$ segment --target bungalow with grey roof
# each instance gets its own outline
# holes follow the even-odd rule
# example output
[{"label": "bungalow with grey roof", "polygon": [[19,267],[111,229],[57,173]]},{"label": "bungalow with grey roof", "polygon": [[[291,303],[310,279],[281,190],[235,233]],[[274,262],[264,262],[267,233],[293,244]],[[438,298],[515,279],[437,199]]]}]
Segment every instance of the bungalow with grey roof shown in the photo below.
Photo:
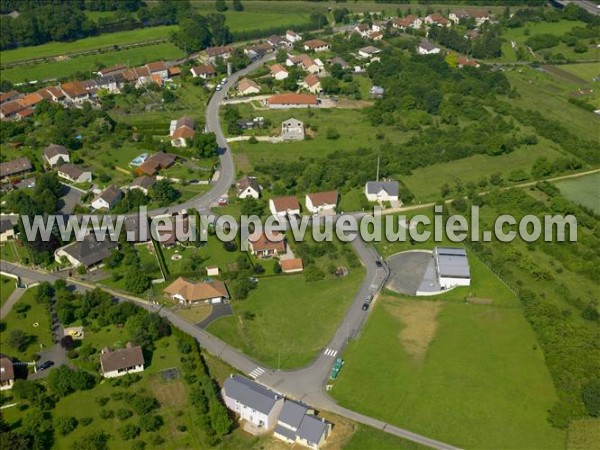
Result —
[{"label": "bungalow with grey roof", "polygon": [[74,183],[92,182],[92,173],[90,170],[74,164],[68,163],[60,166],[56,169],[57,175],[62,178]]},{"label": "bungalow with grey roof", "polygon": [[86,267],[97,265],[110,256],[113,250],[118,248],[118,242],[111,241],[107,235],[103,241],[97,240],[94,233],[91,233],[86,236],[81,241],[77,241],[57,249],[54,254],[56,262],[61,263],[65,257],[73,267],[85,266]]},{"label": "bungalow with grey roof", "polygon": [[49,167],[53,167],[60,164],[65,163],[70,161],[69,155],[69,151],[64,146],[55,144],[51,144],[43,150],[43,158]]},{"label": "bungalow with grey roof", "polygon": [[282,409],[274,432],[274,436],[290,444],[298,443],[316,450],[325,442],[331,430],[331,424],[315,416],[313,410],[306,405],[286,399]]},{"label": "bungalow with grey roof", "polygon": [[398,201],[399,197],[398,195],[399,191],[399,183],[396,181],[368,181],[365,186],[365,195],[368,201]]},{"label": "bungalow with grey roof", "polygon": [[122,198],[123,194],[121,190],[115,186],[113,184],[107,188],[92,202],[91,206],[96,210],[101,209],[109,209],[116,205],[117,202]]}]

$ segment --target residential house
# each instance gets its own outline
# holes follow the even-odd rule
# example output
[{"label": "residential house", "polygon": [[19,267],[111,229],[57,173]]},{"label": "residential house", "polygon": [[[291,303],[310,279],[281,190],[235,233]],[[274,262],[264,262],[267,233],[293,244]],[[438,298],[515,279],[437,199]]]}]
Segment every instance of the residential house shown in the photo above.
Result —
[{"label": "residential house", "polygon": [[274,64],[274,65],[270,67],[271,74],[274,79],[279,81],[287,78],[289,75],[288,71],[281,65],[279,64]]},{"label": "residential house", "polygon": [[273,51],[273,47],[268,43],[261,43],[263,44],[258,44],[248,47],[244,48],[244,53],[252,60],[254,60],[264,56],[269,53]]},{"label": "residential house", "polygon": [[451,26],[452,22],[441,15],[441,14],[437,13],[433,13],[433,14],[428,15],[424,20],[425,23],[430,26],[434,25],[437,26],[443,27],[447,27]]},{"label": "residential house", "polygon": [[256,427],[263,428],[268,430],[274,428],[277,424],[277,420],[284,403],[284,398],[280,395],[254,382],[247,378],[237,375],[233,375],[224,382],[222,397],[227,407],[231,410],[240,415],[241,419],[249,422]]},{"label": "residential house", "polygon": [[399,183],[396,181],[368,181],[365,186],[365,195],[368,201],[399,201]]},{"label": "residential house", "polygon": [[292,258],[288,259],[282,260],[279,263],[283,273],[297,273],[303,271],[303,262],[301,258]]},{"label": "residential house", "polygon": [[419,29],[422,27],[423,23],[422,19],[418,18],[416,15],[410,14],[403,18],[398,18],[393,21],[392,24],[393,27],[400,30],[405,31],[410,28],[413,29]]},{"label": "residential house", "polygon": [[346,69],[350,67],[350,66],[347,61],[342,58],[338,56],[335,57],[328,60],[328,63],[332,65],[339,64],[342,69]]},{"label": "residential house", "polygon": [[163,170],[169,168],[175,163],[176,159],[176,155],[162,152],[159,152],[152,155],[145,160],[142,164],[137,167],[136,173],[140,174],[155,175],[159,170]]},{"label": "residential house", "polygon": [[43,150],[43,158],[46,163],[49,167],[53,167],[57,165],[65,163],[70,161],[69,152],[64,146],[55,144],[51,144]]},{"label": "residential house", "polygon": [[85,87],[83,83],[79,81],[70,82],[61,84],[60,87],[65,96],[67,100],[73,103],[80,104],[89,99],[90,95],[88,91]]},{"label": "residential house", "polygon": [[141,191],[146,195],[148,195],[150,189],[155,185],[156,181],[156,176],[149,176],[146,175],[135,178],[129,186],[129,190],[137,189]]},{"label": "residential house", "polygon": [[291,30],[287,30],[285,37],[289,42],[293,43],[298,42],[302,40],[302,36],[295,32]]},{"label": "residential house", "polygon": [[168,66],[162,61],[157,61],[159,62],[154,62],[146,64],[145,67],[147,68],[151,75],[157,75],[163,80],[168,79],[169,75]]},{"label": "residential house", "polygon": [[304,126],[303,122],[299,120],[294,118],[290,118],[282,123],[282,133],[281,135],[284,140],[303,140],[305,136]]},{"label": "residential house", "polygon": [[318,106],[318,101],[316,96],[312,94],[282,93],[284,94],[275,94],[268,98],[267,102],[269,109],[305,108],[313,106],[314,107]]},{"label": "residential house", "polygon": [[467,57],[460,56],[458,62],[458,66],[459,68],[468,67],[480,68],[480,64],[478,61],[470,59]]},{"label": "residential house", "polygon": [[168,74],[169,78],[174,78],[172,77],[180,76],[182,71],[181,72],[181,68],[177,66],[172,66],[168,68]]},{"label": "residential house", "polygon": [[248,242],[250,253],[258,258],[263,258],[278,257],[285,253],[286,251],[285,235],[277,232],[272,232],[272,239],[270,239],[265,232],[256,232],[248,237]]},{"label": "residential house", "polygon": [[319,52],[328,51],[330,47],[329,44],[325,41],[318,39],[315,39],[307,41],[304,44],[304,48],[306,51],[310,51]]},{"label": "residential house", "polygon": [[21,96],[21,93],[15,90],[11,90],[11,91],[0,93],[0,105],[17,99]]},{"label": "residential house", "polygon": [[111,350],[107,348],[103,349],[100,358],[102,374],[105,378],[112,378],[122,376],[131,373],[136,373],[144,371],[144,360],[142,348],[139,346],[135,346],[130,341],[124,349]]},{"label": "residential house", "polygon": [[92,182],[92,173],[90,170],[74,164],[68,163],[59,166],[56,170],[59,177],[67,180],[73,183],[77,183]]},{"label": "residential house", "polygon": [[380,53],[382,51],[378,48],[373,46],[367,46],[358,50],[358,53],[359,57],[364,58],[364,59],[371,58]]},{"label": "residential house", "polygon": [[487,21],[491,20],[491,15],[487,11],[483,10],[473,10],[469,11],[465,10],[457,10],[459,11],[454,11],[449,14],[449,19],[456,24],[459,24],[461,20],[474,19],[476,25],[479,26]]},{"label": "residential house", "polygon": [[375,85],[373,85],[370,89],[370,93],[373,98],[382,98],[384,95],[385,91],[383,87]]},{"label": "residential house", "polygon": [[254,81],[248,78],[242,78],[238,83],[237,89],[239,95],[248,95],[257,94],[261,92],[261,87]]},{"label": "residential house", "polygon": [[80,266],[89,267],[97,265],[112,254],[112,251],[118,248],[118,242],[113,242],[107,235],[104,240],[97,240],[94,232],[84,236],[82,241],[77,241],[57,249],[54,254],[56,262],[61,263],[64,257],[75,268]]},{"label": "residential house", "polygon": [[295,196],[288,196],[271,199],[269,201],[269,208],[272,215],[286,217],[284,216],[300,215],[300,206],[298,201]]},{"label": "residential house", "polygon": [[306,55],[296,55],[288,54],[286,60],[286,66],[289,67],[299,65],[302,60],[303,57],[309,57]]},{"label": "residential house", "polygon": [[23,157],[17,159],[0,163],[0,179],[4,179],[8,177],[18,176],[28,172],[32,171],[33,167],[30,161],[27,157]]},{"label": "residential house", "polygon": [[29,107],[25,107],[16,113],[15,116],[16,120],[19,121],[28,117],[32,116],[34,112],[33,108]]},{"label": "residential house", "polygon": [[383,33],[388,26],[389,26],[390,22],[389,20],[381,20],[372,23],[371,30],[374,32],[379,32]]},{"label": "residential house", "polygon": [[50,95],[51,99],[53,102],[62,103],[65,99],[66,98],[64,93],[60,88],[55,86],[51,86],[46,89],[46,90]]},{"label": "residential house", "polygon": [[477,39],[480,35],[480,33],[479,29],[471,29],[473,30],[468,30],[465,35],[465,39],[473,40]]},{"label": "residential house", "polygon": [[127,70],[127,66],[120,64],[121,65],[116,65],[106,68],[99,70],[96,74],[101,77],[109,76],[118,74],[122,73]]},{"label": "residential house", "polygon": [[101,77],[95,80],[97,88],[105,90],[111,93],[120,93],[119,84],[116,76],[110,75],[109,76]]},{"label": "residential house", "polygon": [[323,192],[307,194],[305,197],[305,204],[307,211],[313,214],[335,214],[335,211],[339,196],[337,191],[329,191],[327,192]]},{"label": "residential house", "polygon": [[314,60],[306,55],[300,55],[300,62],[299,64],[302,69],[308,72],[314,74],[318,74],[321,70],[321,66],[315,62],[317,61],[315,60]]},{"label": "residential house", "polygon": [[0,242],[4,242],[15,238],[15,234],[14,225],[11,219],[7,218],[2,218],[0,221]]},{"label": "residential house", "polygon": [[217,58],[221,58],[225,60],[229,59],[234,50],[233,46],[216,46],[218,47],[207,48],[206,52],[207,56],[206,61],[210,63],[214,63]]},{"label": "residential house", "polygon": [[29,94],[17,100],[18,103],[24,108],[30,107],[32,108],[44,100],[44,98],[40,93],[36,92]]},{"label": "residential house", "polygon": [[322,92],[321,81],[319,77],[313,74],[309,74],[303,79],[302,86],[312,93],[315,94]]},{"label": "residential house", "polygon": [[91,205],[95,210],[104,209],[110,209],[116,205],[123,195],[122,191],[118,187],[111,185],[101,192],[101,194],[93,201]]},{"label": "residential house", "polygon": [[367,24],[360,24],[356,25],[353,31],[361,36],[366,38],[371,30],[371,27]]},{"label": "residential house", "polygon": [[171,247],[181,242],[186,242],[190,240],[191,236],[189,224],[189,219],[187,214],[180,214],[170,217],[165,221],[156,224],[156,231],[157,235],[156,240],[165,247]]},{"label": "residential house", "polygon": [[281,36],[274,35],[267,38],[267,43],[273,47],[274,49],[277,48],[291,48],[294,44]]},{"label": "residential house", "polygon": [[260,186],[256,177],[249,176],[245,176],[236,182],[237,197],[241,199],[252,198],[256,199],[260,198],[261,192]]},{"label": "residential house", "polygon": [[208,302],[214,304],[229,300],[229,295],[225,283],[218,280],[214,280],[206,282],[195,282],[189,281],[180,277],[164,289],[165,294],[175,301],[190,306],[203,302]]},{"label": "residential house", "polygon": [[374,41],[378,41],[383,39],[383,33],[378,31],[373,31],[369,33],[368,38],[369,39]]},{"label": "residential house", "polygon": [[4,354],[0,354],[0,391],[12,389],[15,379],[14,366],[12,360]]},{"label": "residential house", "polygon": [[264,127],[265,121],[264,122],[264,117],[256,117],[254,118],[245,118],[237,120],[237,125],[243,130],[249,129],[260,128]]},{"label": "residential house", "polygon": [[211,64],[205,64],[196,66],[189,70],[194,78],[199,77],[204,79],[208,79],[212,78],[216,76],[216,71],[215,67]]},{"label": "residential house", "polygon": [[422,55],[436,54],[440,53],[441,49],[429,41],[425,40],[421,40],[417,47],[417,52]]},{"label": "residential house", "polygon": [[288,443],[292,444],[297,443],[315,450],[318,450],[327,438],[331,431],[331,424],[323,419],[316,417],[313,410],[302,404],[286,399],[278,419],[277,425],[274,431],[274,436]]},{"label": "residential house", "polygon": [[195,121],[191,118],[187,116],[184,116],[179,119],[175,121],[172,121],[170,127],[171,145],[175,147],[187,147],[189,141],[193,140],[195,133]]},{"label": "residential house", "polygon": [[14,118],[16,117],[17,112],[21,111],[24,108],[16,101],[10,101],[0,105],[0,118],[4,120]]}]

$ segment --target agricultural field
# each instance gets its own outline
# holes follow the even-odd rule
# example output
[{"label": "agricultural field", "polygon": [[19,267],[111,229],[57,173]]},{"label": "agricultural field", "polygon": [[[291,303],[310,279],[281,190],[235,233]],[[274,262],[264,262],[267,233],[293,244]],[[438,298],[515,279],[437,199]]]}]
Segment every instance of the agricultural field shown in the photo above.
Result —
[{"label": "agricultural field", "polygon": [[24,47],[11,50],[2,51],[2,65],[6,64],[29,59],[56,57],[74,53],[92,50],[106,47],[110,47],[168,38],[173,31],[176,31],[177,26],[159,26],[112,33],[81,39],[71,42],[53,42],[37,46]]},{"label": "agricultural field", "polygon": [[136,48],[107,52],[101,54],[75,57],[58,62],[46,62],[26,67],[15,67],[2,70],[2,78],[15,83],[37,80],[56,79],[70,76],[78,72],[90,73],[98,69],[99,65],[109,66],[120,64],[135,66],[162,59],[175,59],[183,57],[184,53],[172,43],[167,42]]},{"label": "agricultural field", "polygon": [[555,184],[560,190],[562,195],[568,199],[591,209],[600,215],[600,199],[599,195],[600,185],[600,173],[590,175],[558,182]]},{"label": "agricultural field", "polygon": [[595,78],[600,77],[600,68],[598,63],[581,63],[577,64],[573,64],[561,65],[559,68],[574,75],[578,77],[587,82],[592,82]]},{"label": "agricultural field", "polygon": [[307,283],[302,274],[260,278],[258,287],[249,294],[248,298],[233,304],[234,316],[221,318],[207,327],[208,331],[248,355],[269,366],[289,369],[302,366],[308,363],[327,343],[353,299],[354,295],[363,278],[362,270],[355,270],[342,279],[329,279]]}]

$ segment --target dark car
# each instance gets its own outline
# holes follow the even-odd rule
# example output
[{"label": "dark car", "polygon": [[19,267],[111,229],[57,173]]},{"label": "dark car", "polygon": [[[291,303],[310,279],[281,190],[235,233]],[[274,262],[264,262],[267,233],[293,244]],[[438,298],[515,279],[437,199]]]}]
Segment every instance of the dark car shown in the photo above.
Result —
[{"label": "dark car", "polygon": [[382,267],[383,265],[381,261],[380,260],[376,260],[375,263],[376,266],[378,267]]},{"label": "dark car", "polygon": [[363,310],[368,310],[370,303],[366,302],[364,304],[363,302],[362,309]]},{"label": "dark car", "polygon": [[48,369],[54,365],[54,362],[52,361],[46,361],[39,366],[37,370],[39,371],[43,371]]}]

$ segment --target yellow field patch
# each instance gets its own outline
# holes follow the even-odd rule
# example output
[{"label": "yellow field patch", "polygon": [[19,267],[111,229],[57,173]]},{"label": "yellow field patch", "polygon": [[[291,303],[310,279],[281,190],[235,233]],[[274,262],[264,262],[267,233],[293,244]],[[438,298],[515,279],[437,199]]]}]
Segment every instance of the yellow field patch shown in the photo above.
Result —
[{"label": "yellow field patch", "polygon": [[187,399],[185,387],[181,380],[165,381],[160,380],[160,375],[157,375],[151,384],[151,390],[161,405],[174,408],[184,408],[187,404]]},{"label": "yellow field patch", "polygon": [[387,311],[403,325],[398,335],[400,343],[408,355],[417,363],[422,363],[425,359],[429,346],[435,337],[438,325],[437,316],[443,307],[443,303],[427,301],[399,301],[395,299],[384,304]]},{"label": "yellow field patch", "polygon": [[568,430],[567,447],[568,450],[600,450],[600,419],[586,419],[572,422]]}]

